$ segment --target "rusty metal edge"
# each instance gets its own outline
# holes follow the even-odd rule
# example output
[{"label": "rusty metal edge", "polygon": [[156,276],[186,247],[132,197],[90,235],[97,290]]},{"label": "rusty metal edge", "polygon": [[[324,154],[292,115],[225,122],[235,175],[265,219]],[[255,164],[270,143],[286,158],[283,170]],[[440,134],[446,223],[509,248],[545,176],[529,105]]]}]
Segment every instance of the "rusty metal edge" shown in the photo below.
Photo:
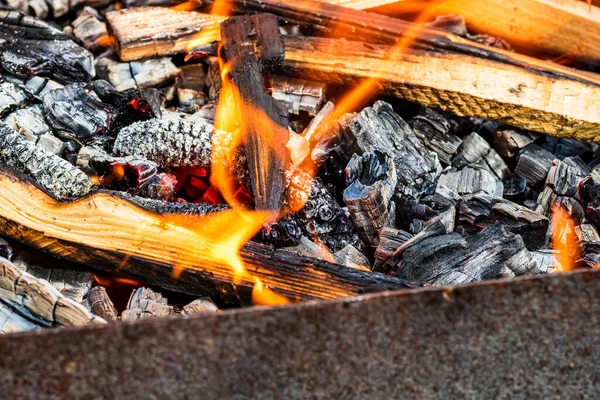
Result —
[{"label": "rusty metal edge", "polygon": [[600,270],[585,270],[561,274],[477,283],[453,288],[430,288],[367,295],[333,301],[314,301],[283,307],[257,307],[183,319],[159,319],[8,335],[0,338],[0,398],[306,398],[391,398],[590,397],[600,392],[600,300]]}]

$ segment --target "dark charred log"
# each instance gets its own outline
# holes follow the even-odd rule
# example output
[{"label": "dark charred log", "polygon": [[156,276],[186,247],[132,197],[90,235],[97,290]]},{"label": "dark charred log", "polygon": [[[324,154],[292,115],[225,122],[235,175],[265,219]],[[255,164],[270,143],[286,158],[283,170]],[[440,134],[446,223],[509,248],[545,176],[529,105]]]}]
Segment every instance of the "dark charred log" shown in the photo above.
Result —
[{"label": "dark charred log", "polygon": [[554,155],[545,149],[533,143],[531,143],[522,149],[520,153],[517,165],[514,171],[514,175],[522,177],[526,179],[528,185],[532,187],[538,187],[542,185],[552,165]]}]

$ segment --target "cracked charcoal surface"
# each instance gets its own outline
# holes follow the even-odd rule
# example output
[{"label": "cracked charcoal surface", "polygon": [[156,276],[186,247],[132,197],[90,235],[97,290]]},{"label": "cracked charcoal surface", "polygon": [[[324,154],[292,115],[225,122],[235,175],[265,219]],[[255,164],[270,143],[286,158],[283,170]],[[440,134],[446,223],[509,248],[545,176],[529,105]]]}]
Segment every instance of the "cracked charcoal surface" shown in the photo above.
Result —
[{"label": "cracked charcoal surface", "polygon": [[36,179],[37,183],[50,194],[59,199],[65,199],[79,197],[90,192],[92,184],[88,176],[70,163],[55,155],[39,149],[35,145],[3,123],[0,123],[0,162],[12,168],[26,173]]},{"label": "cracked charcoal surface", "polygon": [[[175,167],[193,166],[198,167],[210,167],[212,160],[212,150],[223,151],[227,148],[231,135],[214,129],[212,125],[192,119],[183,119],[169,118],[161,120],[154,119],[135,123],[122,129],[118,134],[114,144],[114,153],[118,155],[131,155],[140,156],[164,166]],[[216,135],[215,142],[221,145],[213,150],[213,135]],[[218,153],[221,160],[224,153]]]}]

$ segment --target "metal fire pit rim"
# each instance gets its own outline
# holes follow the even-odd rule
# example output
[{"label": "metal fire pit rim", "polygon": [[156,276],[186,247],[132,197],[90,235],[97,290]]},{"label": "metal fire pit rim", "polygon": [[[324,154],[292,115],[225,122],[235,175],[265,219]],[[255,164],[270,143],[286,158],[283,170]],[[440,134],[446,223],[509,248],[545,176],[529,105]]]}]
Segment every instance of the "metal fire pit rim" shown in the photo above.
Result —
[{"label": "metal fire pit rim", "polygon": [[255,306],[222,310],[216,313],[199,314],[186,316],[169,316],[156,318],[126,321],[118,321],[110,323],[80,326],[71,326],[5,334],[0,336],[0,346],[3,340],[8,340],[12,338],[48,336],[52,336],[75,331],[86,331],[120,329],[145,325],[160,325],[176,321],[197,320],[204,320],[206,324],[222,318],[233,317],[243,318],[248,314],[263,315],[289,311],[291,309],[300,312],[304,309],[316,309],[321,308],[326,309],[338,304],[352,304],[392,297],[409,301],[415,296],[420,298],[425,294],[432,294],[439,293],[441,297],[449,301],[453,295],[459,294],[468,291],[498,286],[512,286],[516,289],[519,285],[531,282],[561,280],[567,277],[577,275],[587,275],[591,276],[600,274],[600,269],[580,269],[559,273],[517,277],[475,282],[453,286],[430,286],[418,288],[370,293],[336,299],[312,300],[277,306]]}]

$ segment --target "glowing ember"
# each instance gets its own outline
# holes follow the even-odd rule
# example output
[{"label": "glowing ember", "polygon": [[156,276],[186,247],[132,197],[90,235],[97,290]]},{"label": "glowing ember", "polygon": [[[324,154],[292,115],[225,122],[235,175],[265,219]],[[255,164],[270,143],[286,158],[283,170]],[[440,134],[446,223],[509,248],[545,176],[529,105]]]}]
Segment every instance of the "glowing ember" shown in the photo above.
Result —
[{"label": "glowing ember", "polygon": [[575,269],[576,247],[577,236],[575,230],[575,225],[572,219],[568,214],[564,207],[555,204],[552,209],[552,246],[554,250],[559,251],[556,255],[556,259],[558,263],[558,272],[563,272]]}]

